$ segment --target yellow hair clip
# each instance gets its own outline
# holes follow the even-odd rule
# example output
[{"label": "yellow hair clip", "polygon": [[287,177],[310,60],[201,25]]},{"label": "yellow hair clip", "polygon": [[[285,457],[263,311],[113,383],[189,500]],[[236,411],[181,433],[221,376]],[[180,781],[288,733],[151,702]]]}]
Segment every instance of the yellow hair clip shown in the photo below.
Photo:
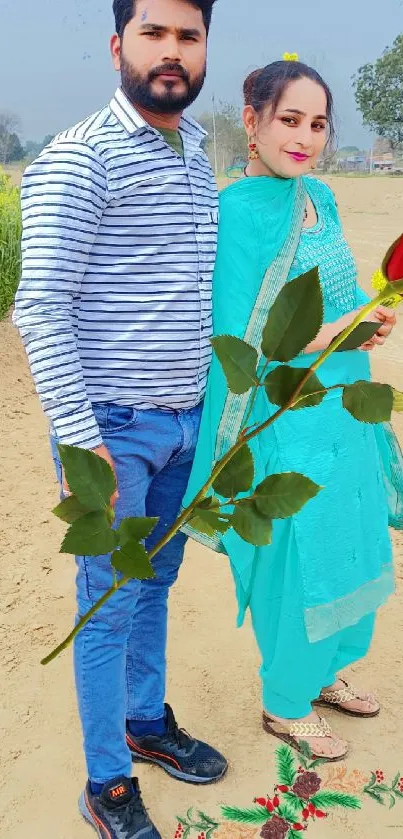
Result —
[{"label": "yellow hair clip", "polygon": [[297,53],[290,53],[286,52],[283,56],[283,60],[286,61],[297,62],[299,61],[299,57]]}]

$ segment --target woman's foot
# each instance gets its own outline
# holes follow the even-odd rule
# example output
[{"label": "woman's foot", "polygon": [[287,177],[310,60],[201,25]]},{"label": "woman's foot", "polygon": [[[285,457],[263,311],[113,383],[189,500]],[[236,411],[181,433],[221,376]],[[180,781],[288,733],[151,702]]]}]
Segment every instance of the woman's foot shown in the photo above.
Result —
[{"label": "woman's foot", "polygon": [[[304,741],[308,743],[314,756],[331,760],[339,760],[346,756],[348,751],[348,746],[347,742],[340,739],[334,734],[324,720],[313,710],[308,716],[298,719],[289,719],[281,718],[267,712],[264,715],[268,724],[271,719],[274,724],[278,724],[285,729],[290,730],[290,735],[297,741]],[[312,736],[304,733],[305,725],[307,733],[312,725],[322,727],[324,733],[328,732],[326,736]],[[275,733],[276,725],[274,725],[274,730],[270,733]],[[298,732],[294,734],[294,725]],[[266,730],[269,730],[270,726],[265,726]]]},{"label": "woman's foot", "polygon": [[335,708],[357,716],[375,716],[379,714],[380,708],[380,704],[372,694],[365,693],[358,691],[340,678],[336,683],[322,690],[321,697],[324,701],[322,704],[327,704],[331,705]]}]

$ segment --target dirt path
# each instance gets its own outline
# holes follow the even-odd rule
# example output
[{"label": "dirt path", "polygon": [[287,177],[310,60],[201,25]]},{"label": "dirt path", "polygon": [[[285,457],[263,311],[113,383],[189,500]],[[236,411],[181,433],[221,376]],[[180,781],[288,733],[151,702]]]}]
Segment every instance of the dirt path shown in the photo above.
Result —
[{"label": "dirt path", "polygon": [[[72,559],[58,554],[63,528],[49,513],[58,496],[47,444],[46,424],[32,385],[23,350],[9,320],[0,324],[0,432],[1,446],[0,495],[2,499],[1,546],[1,676],[0,680],[2,805],[0,815],[0,835],[12,839],[84,839],[93,835],[76,813],[75,803],[85,776],[72,681],[70,652],[46,669],[39,667],[40,657],[70,629],[74,610],[74,572]],[[193,805],[215,818],[221,803],[249,807],[255,796],[265,795],[275,784],[274,745],[260,729],[260,688],[257,673],[259,661],[249,623],[242,631],[235,630],[235,605],[226,561],[190,543],[186,562],[171,601],[169,694],[181,724],[225,751],[232,766],[226,779],[218,786],[202,790],[178,784],[153,767],[140,768],[140,776],[146,802],[165,839],[173,837],[177,818]],[[402,561],[403,537],[395,538],[399,593],[380,614],[375,642],[368,659],[353,670],[354,681],[378,692],[384,711],[377,721],[357,721],[328,715],[353,745],[347,768],[369,774],[371,769],[382,768],[389,779],[403,768],[403,734],[400,708],[403,691],[402,645],[403,625]],[[390,240],[400,232],[403,215],[403,182],[398,180],[336,179],[332,181],[365,285]],[[392,812],[367,799],[360,813],[335,813],[328,821],[310,826],[309,835],[321,839],[337,839],[342,831],[352,839],[401,839],[403,828],[403,799]],[[387,348],[378,353],[374,366],[376,376],[403,389],[403,321]],[[260,833],[227,826],[219,837],[257,837]],[[354,776],[350,775],[346,787],[353,791]]]}]

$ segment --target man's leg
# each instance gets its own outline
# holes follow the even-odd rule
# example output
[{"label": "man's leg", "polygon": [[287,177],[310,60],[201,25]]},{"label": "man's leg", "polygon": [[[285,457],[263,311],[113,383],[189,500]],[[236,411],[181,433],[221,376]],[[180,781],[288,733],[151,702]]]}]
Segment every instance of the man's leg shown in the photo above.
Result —
[{"label": "man's leg", "polygon": [[[111,599],[79,634],[75,644],[75,673],[79,708],[84,736],[84,745],[90,781],[95,785],[102,784],[120,775],[131,776],[131,757],[126,741],[127,690],[126,685],[126,651],[141,586],[139,581],[133,580],[113,595]],[[104,441],[111,454],[116,468],[119,496],[115,510],[117,527],[123,518],[146,515],[146,497],[154,474],[163,468],[173,451],[170,446],[169,419],[163,420],[158,445],[152,445],[149,413],[111,406],[93,406]],[[78,557],[77,589],[78,617],[83,616],[113,584],[113,571],[109,555],[94,557]],[[56,446],[53,440],[53,452],[59,477],[61,472]],[[143,642],[140,636],[136,642],[141,646]]]},{"label": "man's leg", "polygon": [[[156,578],[141,582],[128,646],[127,663],[127,680],[128,702],[127,719],[132,720],[157,720],[164,716],[166,673],[167,618],[169,589],[177,580],[179,569],[183,559],[186,537],[179,532],[152,560]],[[187,485],[193,460],[189,457],[185,462],[169,465],[153,481],[146,502],[146,516],[160,516],[160,520],[154,532],[147,541],[146,546],[149,550],[164,536],[177,517]]]},{"label": "man's leg", "polygon": [[[180,779],[203,783],[216,780],[223,775],[227,767],[225,759],[211,747],[179,732],[172,710],[165,703],[167,620],[169,590],[176,580],[183,557],[186,537],[179,532],[152,560],[156,578],[142,582],[137,600],[128,647],[127,664],[128,708],[128,740],[135,756],[150,759],[157,753],[157,762]],[[200,408],[187,412],[178,412],[177,418],[182,440],[180,450],[173,453],[169,463],[153,480],[146,501],[146,516],[160,516],[160,521],[146,545],[149,551],[165,535],[177,517],[186,490],[194,456],[200,417]]]}]

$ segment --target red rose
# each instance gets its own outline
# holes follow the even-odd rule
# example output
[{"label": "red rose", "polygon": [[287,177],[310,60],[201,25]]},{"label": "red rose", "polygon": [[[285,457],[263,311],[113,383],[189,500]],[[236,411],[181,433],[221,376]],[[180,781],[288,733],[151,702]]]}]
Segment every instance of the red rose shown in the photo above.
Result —
[{"label": "red rose", "polygon": [[393,244],[387,253],[382,266],[384,275],[390,283],[393,283],[403,279],[403,234]]}]

